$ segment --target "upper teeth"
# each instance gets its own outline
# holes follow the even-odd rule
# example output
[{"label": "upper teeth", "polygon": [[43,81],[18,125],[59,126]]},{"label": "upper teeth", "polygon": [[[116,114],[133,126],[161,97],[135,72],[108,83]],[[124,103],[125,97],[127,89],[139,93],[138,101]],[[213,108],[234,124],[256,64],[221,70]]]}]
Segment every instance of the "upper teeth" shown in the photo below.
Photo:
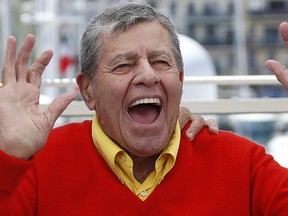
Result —
[{"label": "upper teeth", "polygon": [[155,104],[159,105],[161,104],[159,98],[143,98],[145,99],[141,99],[134,102],[131,106],[135,106],[141,104]]}]

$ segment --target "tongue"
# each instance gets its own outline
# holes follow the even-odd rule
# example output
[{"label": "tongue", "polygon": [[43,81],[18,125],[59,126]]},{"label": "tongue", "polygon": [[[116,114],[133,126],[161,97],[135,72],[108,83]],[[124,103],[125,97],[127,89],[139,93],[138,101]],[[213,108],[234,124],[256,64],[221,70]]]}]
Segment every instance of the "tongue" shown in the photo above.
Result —
[{"label": "tongue", "polygon": [[140,105],[136,106],[131,108],[130,107],[128,111],[133,120],[134,120],[140,123],[147,124],[151,123],[155,121],[159,114],[157,107],[152,105]]}]

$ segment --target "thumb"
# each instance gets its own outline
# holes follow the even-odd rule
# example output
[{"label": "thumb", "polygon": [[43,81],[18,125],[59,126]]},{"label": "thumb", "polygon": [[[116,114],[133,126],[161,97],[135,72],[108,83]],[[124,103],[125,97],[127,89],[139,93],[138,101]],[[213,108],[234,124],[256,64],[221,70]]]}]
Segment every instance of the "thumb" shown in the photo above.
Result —
[{"label": "thumb", "polygon": [[64,110],[68,107],[69,104],[75,99],[76,95],[74,92],[68,92],[70,93],[66,93],[59,95],[61,96],[56,97],[44,112],[44,116],[45,115],[47,120],[50,127],[51,128],[53,127],[56,121]]}]

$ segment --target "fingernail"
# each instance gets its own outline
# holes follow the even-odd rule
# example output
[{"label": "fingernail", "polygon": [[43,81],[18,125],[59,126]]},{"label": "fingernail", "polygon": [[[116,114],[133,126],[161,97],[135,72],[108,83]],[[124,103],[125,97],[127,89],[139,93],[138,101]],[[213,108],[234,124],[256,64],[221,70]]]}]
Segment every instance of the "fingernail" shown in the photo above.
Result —
[{"label": "fingernail", "polygon": [[194,135],[192,132],[187,132],[186,134],[188,138],[189,136],[190,140],[193,139]]}]

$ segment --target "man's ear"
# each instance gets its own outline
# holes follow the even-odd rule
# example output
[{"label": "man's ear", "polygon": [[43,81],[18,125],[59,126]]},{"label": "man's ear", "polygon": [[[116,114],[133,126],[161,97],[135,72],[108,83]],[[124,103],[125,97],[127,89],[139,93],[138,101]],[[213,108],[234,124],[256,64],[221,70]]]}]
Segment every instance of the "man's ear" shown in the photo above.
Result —
[{"label": "man's ear", "polygon": [[183,84],[184,78],[184,70],[182,70],[178,73],[181,73],[179,74],[180,80]]},{"label": "man's ear", "polygon": [[77,84],[79,88],[79,90],[83,98],[86,105],[90,110],[94,110],[96,109],[96,105],[94,96],[93,92],[93,79],[88,77],[82,73],[81,72],[77,74],[76,79]]},{"label": "man's ear", "polygon": [[183,70],[179,72],[179,77],[181,84],[181,95],[182,97],[183,90],[184,76],[184,70]]}]

